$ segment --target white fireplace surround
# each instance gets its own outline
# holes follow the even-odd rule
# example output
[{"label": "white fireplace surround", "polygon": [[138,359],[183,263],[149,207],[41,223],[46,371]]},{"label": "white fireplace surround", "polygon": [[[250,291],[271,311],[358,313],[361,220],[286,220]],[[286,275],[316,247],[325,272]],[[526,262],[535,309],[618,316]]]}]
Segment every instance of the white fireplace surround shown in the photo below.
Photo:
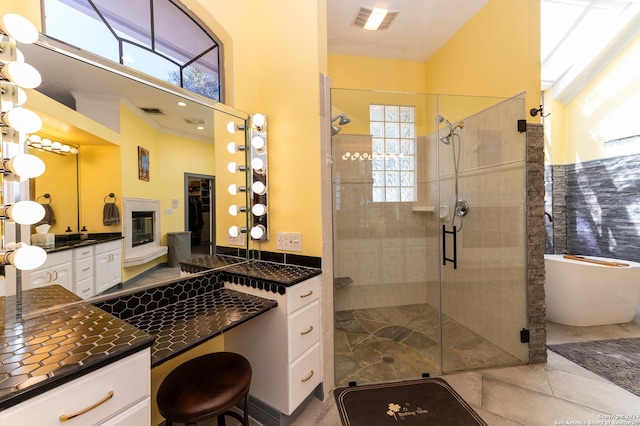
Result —
[{"label": "white fireplace surround", "polygon": [[[160,200],[123,197],[123,216],[122,220],[124,233],[124,250],[123,263],[125,267],[141,265],[167,254],[169,247],[160,245],[161,236],[160,231]],[[153,242],[133,247],[132,242],[132,213],[136,211],[153,212],[153,231],[154,233]]]}]

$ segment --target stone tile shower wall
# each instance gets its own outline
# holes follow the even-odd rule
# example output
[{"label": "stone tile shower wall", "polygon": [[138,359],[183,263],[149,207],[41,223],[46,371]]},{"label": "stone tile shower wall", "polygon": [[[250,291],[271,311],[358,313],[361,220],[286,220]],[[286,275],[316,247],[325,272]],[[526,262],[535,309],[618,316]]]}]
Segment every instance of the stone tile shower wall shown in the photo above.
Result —
[{"label": "stone tile shower wall", "polygon": [[574,164],[547,166],[547,182],[546,207],[548,212],[550,205],[553,214],[552,239],[551,244],[547,246],[547,252],[560,254],[565,253],[605,257],[640,262],[640,170],[638,166],[640,155],[629,155]]}]

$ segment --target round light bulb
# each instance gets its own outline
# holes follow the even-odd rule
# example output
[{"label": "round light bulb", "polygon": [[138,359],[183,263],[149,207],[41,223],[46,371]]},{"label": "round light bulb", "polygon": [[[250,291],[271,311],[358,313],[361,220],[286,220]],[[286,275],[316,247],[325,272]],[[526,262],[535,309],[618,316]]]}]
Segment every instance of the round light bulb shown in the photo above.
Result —
[{"label": "round light bulb", "polygon": [[236,226],[231,226],[229,229],[229,236],[234,237],[238,237],[241,233],[246,232],[246,229]]},{"label": "round light bulb", "polygon": [[12,173],[20,177],[22,181],[31,178],[37,177],[43,174],[45,170],[45,164],[41,159],[33,155],[27,154],[19,154],[3,162],[4,167]]},{"label": "round light bulb", "polygon": [[52,141],[51,140],[47,138],[43,138],[41,141],[42,146],[49,147],[52,145]]},{"label": "round light bulb", "polygon": [[238,149],[238,147],[234,142],[230,142],[227,146],[227,151],[232,154],[233,154],[237,153]]},{"label": "round light bulb", "polygon": [[235,173],[239,171],[243,171],[246,170],[245,166],[238,165],[236,162],[230,162],[227,167],[229,172],[231,173]]},{"label": "round light bulb", "polygon": [[12,61],[7,63],[0,69],[0,73],[4,78],[9,80],[21,87],[29,89],[36,88],[41,84],[42,80],[40,73],[32,66],[23,62]]},{"label": "round light bulb", "polygon": [[251,143],[252,147],[256,150],[260,150],[264,149],[265,145],[265,139],[261,136],[257,135],[252,138]]},{"label": "round light bulb", "polygon": [[42,127],[42,120],[37,114],[30,110],[19,107],[17,108],[13,108],[2,115],[2,121],[7,125],[19,132],[30,133],[39,131]]},{"label": "round light bulb", "polygon": [[253,215],[260,217],[261,216],[265,215],[267,211],[267,207],[263,204],[258,203],[253,205],[252,210]]},{"label": "round light bulb", "polygon": [[240,207],[237,205],[231,205],[228,210],[230,215],[235,216],[236,216],[241,212],[246,211],[241,207]]},{"label": "round light bulb", "polygon": [[239,186],[236,184],[230,184],[228,188],[228,192],[232,195],[236,195],[240,192],[242,192],[246,191],[246,188],[244,187]]},{"label": "round light bulb", "polygon": [[71,147],[69,152],[71,153],[69,154],[74,154],[74,155],[78,154],[78,149],[74,147]]},{"label": "round light bulb", "polygon": [[232,134],[236,132],[238,129],[235,123],[233,122],[228,122],[227,125],[227,131]]},{"label": "round light bulb", "polygon": [[21,242],[21,247],[10,253],[8,257],[9,262],[15,267],[20,270],[33,270],[43,265],[47,257],[46,251],[42,248],[37,246],[31,246]]},{"label": "round light bulb", "polygon": [[261,239],[264,235],[266,230],[265,229],[263,225],[257,225],[251,229],[250,234],[253,239]]},{"label": "round light bulb", "polygon": [[252,117],[252,122],[255,127],[260,130],[262,129],[264,125],[266,120],[264,115],[260,114],[254,114]]},{"label": "round light bulb", "polygon": [[27,95],[25,91],[20,87],[16,87],[17,95],[17,105],[23,105],[26,103],[27,99]]},{"label": "round light bulb", "polygon": [[30,143],[39,143],[43,140],[42,139],[39,135],[35,134],[32,134],[27,136],[27,138]]},{"label": "round light bulb", "polygon": [[259,171],[263,171],[264,169],[264,161],[260,158],[256,157],[251,160],[251,165],[254,170]]},{"label": "round light bulb", "polygon": [[57,141],[53,141],[51,146],[53,150],[60,150],[62,146],[63,145],[59,142]]},{"label": "round light bulb", "polygon": [[38,32],[36,27],[26,18],[20,15],[12,13],[4,14],[0,19],[0,30],[5,34],[16,40],[18,42],[28,44],[32,44],[38,40]]},{"label": "round light bulb", "polygon": [[266,192],[266,187],[264,183],[260,181],[255,181],[252,185],[252,190],[255,194],[260,195],[264,195]]},{"label": "round light bulb", "polygon": [[70,146],[66,145],[62,145],[60,149],[62,152],[69,153],[71,150]]},{"label": "round light bulb", "polygon": [[20,201],[16,203],[8,206],[5,208],[6,216],[20,224],[27,225],[31,225],[40,221],[45,216],[45,209],[41,204],[34,201]]}]

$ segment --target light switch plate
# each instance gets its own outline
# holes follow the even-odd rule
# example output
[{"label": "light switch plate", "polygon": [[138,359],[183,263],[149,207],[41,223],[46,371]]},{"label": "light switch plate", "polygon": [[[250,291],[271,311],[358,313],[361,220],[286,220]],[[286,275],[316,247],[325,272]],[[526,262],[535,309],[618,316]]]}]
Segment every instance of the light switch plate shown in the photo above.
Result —
[{"label": "light switch plate", "polygon": [[246,234],[244,233],[240,233],[239,235],[235,237],[228,235],[228,243],[231,245],[244,246],[246,243]]},{"label": "light switch plate", "polygon": [[179,200],[177,198],[173,198],[172,200],[171,198],[171,207],[175,209],[178,208],[179,208]]},{"label": "light switch plate", "polygon": [[283,232],[278,232],[277,235],[276,247],[278,250],[289,251],[302,252],[302,238],[301,233]]},{"label": "light switch plate", "polygon": [[164,210],[164,214],[167,215],[172,215],[173,213],[173,209],[171,208],[165,208]]}]

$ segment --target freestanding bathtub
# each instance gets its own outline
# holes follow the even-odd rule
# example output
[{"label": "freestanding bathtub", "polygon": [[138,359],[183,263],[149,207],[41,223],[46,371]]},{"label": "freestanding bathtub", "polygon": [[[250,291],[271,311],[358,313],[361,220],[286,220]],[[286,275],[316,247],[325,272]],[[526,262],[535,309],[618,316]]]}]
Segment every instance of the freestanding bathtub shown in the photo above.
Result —
[{"label": "freestanding bathtub", "polygon": [[560,255],[545,254],[545,265],[546,273],[545,288],[546,318],[551,322],[574,326],[589,326],[624,323],[629,322],[634,318],[640,304],[640,263],[599,257],[585,256],[586,259],[625,263],[628,267],[607,266],[576,260],[567,259]]}]

